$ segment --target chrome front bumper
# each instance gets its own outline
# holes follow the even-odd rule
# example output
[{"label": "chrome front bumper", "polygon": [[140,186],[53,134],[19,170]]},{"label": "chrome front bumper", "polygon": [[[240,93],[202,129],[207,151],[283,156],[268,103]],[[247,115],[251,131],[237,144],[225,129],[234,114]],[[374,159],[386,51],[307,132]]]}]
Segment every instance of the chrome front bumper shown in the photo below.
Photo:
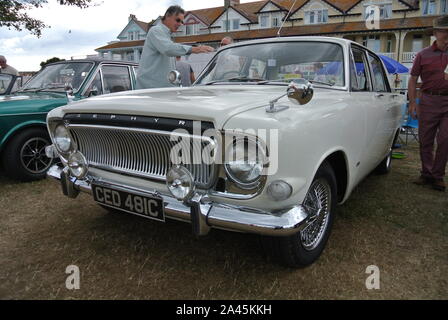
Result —
[{"label": "chrome front bumper", "polygon": [[[110,188],[121,190],[132,193],[133,191],[144,192],[149,195],[153,194],[163,198],[165,206],[165,214],[167,218],[178,220],[191,223],[194,234],[200,236],[208,234],[211,228],[223,229],[236,232],[251,233],[268,236],[289,236],[302,230],[306,223],[308,215],[305,209],[301,206],[296,206],[287,210],[276,212],[267,212],[257,209],[221,204],[212,201],[205,195],[196,194],[191,201],[187,204],[182,203],[170,195],[162,194],[145,190],[138,190],[134,188],[120,186],[104,181],[96,181],[94,182]],[[49,169],[47,176],[54,181],[58,181],[61,185],[64,194],[71,198],[75,198],[82,192],[92,194],[91,181],[85,180],[78,180],[70,176],[67,171],[56,165]]]}]

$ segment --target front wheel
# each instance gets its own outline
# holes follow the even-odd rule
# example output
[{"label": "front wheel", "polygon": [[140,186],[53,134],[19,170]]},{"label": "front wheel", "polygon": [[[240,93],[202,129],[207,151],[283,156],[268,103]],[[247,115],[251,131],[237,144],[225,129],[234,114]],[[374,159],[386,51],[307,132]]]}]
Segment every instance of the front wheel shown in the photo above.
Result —
[{"label": "front wheel", "polygon": [[334,217],[334,213],[337,201],[337,187],[335,175],[331,166],[325,162],[319,169],[303,203],[303,207],[308,211],[308,217],[303,230],[289,237],[267,237],[263,238],[264,248],[269,250],[268,254],[281,264],[290,267],[299,268],[309,266],[318,259],[322,252],[330,235]]},{"label": "front wheel", "polygon": [[11,178],[25,182],[39,180],[45,178],[47,171],[53,163],[53,159],[48,158],[45,152],[45,148],[51,144],[50,139],[45,129],[37,128],[31,128],[18,133],[7,145],[3,153],[3,163],[6,175]]},{"label": "front wheel", "polygon": [[384,160],[376,167],[375,172],[376,173],[382,175],[384,175],[390,173],[392,166],[392,150],[391,148],[388,154]]}]

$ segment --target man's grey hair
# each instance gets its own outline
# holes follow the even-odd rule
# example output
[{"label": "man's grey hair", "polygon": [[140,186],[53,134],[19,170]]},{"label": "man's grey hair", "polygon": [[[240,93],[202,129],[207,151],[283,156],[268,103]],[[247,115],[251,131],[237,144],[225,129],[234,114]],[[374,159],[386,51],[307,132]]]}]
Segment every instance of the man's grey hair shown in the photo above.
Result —
[{"label": "man's grey hair", "polygon": [[7,61],[5,57],[6,56],[0,55],[0,61],[5,61],[6,62]]},{"label": "man's grey hair", "polygon": [[234,39],[232,37],[228,36],[224,37],[221,41],[227,39],[225,40],[229,40],[231,42],[229,43],[234,43]]},{"label": "man's grey hair", "polygon": [[163,18],[161,19],[164,20],[170,16],[182,14],[185,14],[185,10],[179,6],[177,5],[173,5],[168,8]]}]

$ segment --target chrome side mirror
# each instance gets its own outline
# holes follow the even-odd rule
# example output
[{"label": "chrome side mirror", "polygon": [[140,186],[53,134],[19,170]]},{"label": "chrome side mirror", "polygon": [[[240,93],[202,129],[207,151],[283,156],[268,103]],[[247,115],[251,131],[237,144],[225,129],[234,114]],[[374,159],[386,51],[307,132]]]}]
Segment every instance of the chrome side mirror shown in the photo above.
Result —
[{"label": "chrome side mirror", "polygon": [[314,90],[311,83],[304,79],[298,79],[291,82],[287,90],[287,95],[290,101],[296,104],[303,105],[309,103],[312,99],[314,94]]},{"label": "chrome side mirror", "polygon": [[176,85],[181,87],[181,73],[176,70],[172,70],[174,71],[169,72],[168,76],[168,80],[171,84]]}]

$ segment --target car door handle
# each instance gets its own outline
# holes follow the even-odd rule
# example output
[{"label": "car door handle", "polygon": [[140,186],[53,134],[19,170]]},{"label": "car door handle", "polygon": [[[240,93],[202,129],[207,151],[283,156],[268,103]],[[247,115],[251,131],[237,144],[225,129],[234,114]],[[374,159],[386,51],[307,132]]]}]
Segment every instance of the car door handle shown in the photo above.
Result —
[{"label": "car door handle", "polygon": [[377,98],[380,98],[386,96],[384,94],[378,93],[380,94],[375,94],[376,99]]}]

